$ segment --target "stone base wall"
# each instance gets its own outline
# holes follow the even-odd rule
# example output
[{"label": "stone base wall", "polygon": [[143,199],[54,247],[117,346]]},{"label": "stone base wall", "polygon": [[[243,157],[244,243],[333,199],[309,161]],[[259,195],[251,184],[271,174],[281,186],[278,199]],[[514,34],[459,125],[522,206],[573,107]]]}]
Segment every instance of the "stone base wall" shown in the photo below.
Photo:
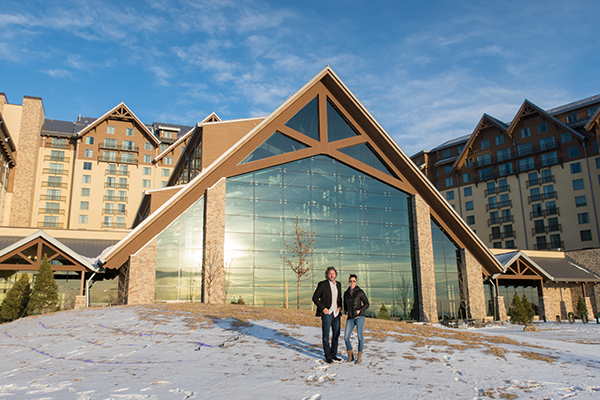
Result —
[{"label": "stone base wall", "polygon": [[466,293],[461,293],[461,296],[467,295],[466,303],[469,307],[471,318],[482,320],[486,318],[486,305],[483,281],[482,268],[475,258],[470,253],[464,249],[460,249],[461,262],[461,286],[464,279],[466,282]]},{"label": "stone base wall", "polygon": [[412,217],[415,251],[415,258],[417,282],[416,282],[419,295],[418,301],[421,321],[426,322],[438,322],[434,266],[432,234],[431,227],[431,219],[429,207],[425,201],[417,195],[413,195],[411,203],[412,207]]},{"label": "stone base wall", "polygon": [[75,301],[74,309],[82,309],[86,308],[86,296],[76,296]]},{"label": "stone base wall", "polygon": [[222,179],[216,184],[207,190],[206,194],[204,247],[203,278],[203,288],[202,301],[205,303],[213,303],[220,304],[224,303],[224,293],[223,295],[225,274],[224,266],[225,222],[225,210],[226,180]]},{"label": "stone base wall", "polygon": [[498,317],[500,321],[506,321],[508,320],[508,316],[507,316],[505,304],[503,296],[497,296],[496,299],[497,307],[497,311]]},{"label": "stone base wall", "polygon": [[135,254],[130,256],[128,274],[124,279],[127,281],[124,283],[127,288],[127,304],[150,304],[154,302],[155,290],[156,251],[156,239],[154,239],[143,248]]}]

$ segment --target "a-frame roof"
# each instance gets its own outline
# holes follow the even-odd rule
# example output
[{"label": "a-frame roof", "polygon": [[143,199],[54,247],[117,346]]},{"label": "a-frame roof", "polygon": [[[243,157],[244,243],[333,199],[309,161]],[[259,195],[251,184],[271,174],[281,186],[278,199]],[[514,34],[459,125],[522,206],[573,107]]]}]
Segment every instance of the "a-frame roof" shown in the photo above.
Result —
[{"label": "a-frame roof", "polygon": [[591,131],[594,127],[595,126],[599,127],[600,125],[600,106],[596,111],[594,115],[589,119],[585,126],[585,130]]},{"label": "a-frame roof", "polygon": [[507,129],[507,125],[493,117],[489,115],[484,113],[472,134],[467,142],[464,146],[463,150],[454,163],[452,169],[453,171],[461,168],[474,143],[475,140],[482,130],[493,126],[497,127],[502,133],[508,134]]},{"label": "a-frame roof", "polygon": [[[108,268],[118,268],[127,261],[129,255],[137,252],[203,195],[205,191],[226,177],[238,175],[317,155],[326,155],[355,168],[406,193],[419,195],[430,207],[431,215],[459,246],[465,248],[482,263],[483,271],[489,275],[501,271],[501,266],[489,250],[421,172],[332,70],[327,66],[303,87],[257,125],[146,219],[109,251],[100,257],[100,261]],[[276,132],[299,143],[304,147],[295,151],[249,162],[241,162]],[[319,136],[317,140],[286,126],[287,122],[314,99],[318,99],[319,121]],[[336,109],[355,130],[356,135],[333,141],[328,141],[327,111],[330,106]],[[371,149],[375,155],[388,169],[389,174],[346,154],[343,149],[362,144]]]},{"label": "a-frame roof", "polygon": [[110,117],[118,119],[132,120],[133,122],[137,124],[141,131],[148,136],[151,141],[158,145],[161,143],[148,128],[127,106],[123,101],[116,106],[100,117],[75,134],[76,137],[81,137],[104,121]]},{"label": "a-frame roof", "polygon": [[544,110],[531,102],[529,100],[525,100],[521,106],[519,110],[515,116],[508,129],[508,134],[512,137],[513,133],[521,119],[526,116],[536,112],[573,134],[578,138],[583,141],[585,138],[585,136],[576,131],[555,117],[549,114]]}]

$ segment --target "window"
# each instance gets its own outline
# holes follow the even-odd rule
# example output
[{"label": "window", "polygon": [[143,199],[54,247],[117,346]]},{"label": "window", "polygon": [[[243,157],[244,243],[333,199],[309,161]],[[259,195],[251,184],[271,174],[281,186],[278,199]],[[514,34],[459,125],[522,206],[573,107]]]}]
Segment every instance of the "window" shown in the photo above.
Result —
[{"label": "window", "polygon": [[547,132],[547,126],[546,122],[541,122],[543,123],[537,124],[537,130],[538,134],[541,133]]},{"label": "window", "polygon": [[495,144],[498,145],[504,144],[504,136],[502,135],[500,135],[495,137]]},{"label": "window", "polygon": [[514,242],[514,240],[509,240],[505,241],[505,248],[510,249],[514,249],[516,248]]},{"label": "window", "polygon": [[597,153],[598,151],[599,153],[598,142],[599,141],[594,141],[593,144],[593,151]]},{"label": "window", "polygon": [[49,176],[48,179],[48,186],[51,187],[62,187],[62,176]]},{"label": "window", "polygon": [[85,139],[85,144],[89,145],[93,145],[94,143],[94,137],[86,136]]},{"label": "window", "polygon": [[129,176],[128,170],[128,166],[126,165],[120,165],[119,168],[119,175],[125,176]]},{"label": "window", "polygon": [[543,186],[544,194],[544,198],[547,199],[555,198],[556,197],[556,193],[554,190],[554,189],[553,185]]},{"label": "window", "polygon": [[510,206],[511,203],[510,202],[509,195],[507,194],[501,194],[500,197],[501,207],[505,207]]},{"label": "window", "polygon": [[90,195],[90,188],[82,188],[81,191],[81,196],[84,197],[89,197]]},{"label": "window", "polygon": [[147,142],[145,142],[144,145],[144,149],[145,151],[149,151],[153,150],[153,147],[151,143]]},{"label": "window", "polygon": [[163,131],[163,135],[161,135],[165,138],[169,138],[170,140],[173,136],[173,133],[169,131]]},{"label": "window", "polygon": [[497,193],[496,186],[494,181],[489,181],[491,182],[487,182],[486,187],[487,187],[486,194],[495,194]]},{"label": "window", "polygon": [[555,152],[546,153],[541,155],[542,166],[550,166],[558,163],[558,157],[556,152],[554,151]]},{"label": "window", "polygon": [[87,201],[81,201],[80,204],[80,210],[88,210],[89,208],[89,202]]},{"label": "window", "polygon": [[114,201],[115,199],[114,195],[116,191],[109,189],[107,191],[106,189],[105,200],[106,201]]},{"label": "window", "polygon": [[518,163],[519,165],[519,171],[521,172],[530,170],[535,168],[534,159],[533,157],[529,157],[524,159],[520,159]]},{"label": "window", "polygon": [[446,165],[444,168],[444,172],[446,173],[450,173],[452,170],[452,165]]},{"label": "window", "polygon": [[583,230],[585,231],[580,231],[580,235],[581,241],[591,241],[592,239],[592,237],[591,230]]},{"label": "window", "polygon": [[92,163],[90,162],[84,162],[83,165],[83,169],[86,170],[91,170],[92,168]]},{"label": "window", "polygon": [[575,191],[584,189],[584,183],[583,179],[577,179],[572,181],[573,186],[573,190]]},{"label": "window", "polygon": [[135,155],[132,153],[121,153],[121,162],[126,163],[135,163]]},{"label": "window", "polygon": [[128,184],[127,183],[127,178],[119,178],[119,188],[127,188]]},{"label": "window", "polygon": [[465,160],[465,167],[469,167],[473,166],[473,160],[472,158],[468,158],[466,159]]},{"label": "window", "polygon": [[107,126],[107,128],[106,133],[109,134],[114,134],[115,132],[115,127],[113,126]]},{"label": "window", "polygon": [[467,224],[470,225],[474,225],[475,223],[475,216],[467,216]]},{"label": "window", "polygon": [[49,173],[52,174],[62,175],[63,171],[63,164],[54,163],[50,163],[49,166]]},{"label": "window", "polygon": [[468,187],[464,188],[464,196],[467,197],[472,196],[472,187]]},{"label": "window", "polygon": [[576,157],[579,156],[579,148],[576,146],[572,147],[571,146],[568,150],[568,154],[570,158]]},{"label": "window", "polygon": [[561,134],[561,142],[564,143],[570,142],[572,139],[571,133],[569,132],[565,132]]},{"label": "window", "polygon": [[134,129],[132,128],[126,128],[126,136],[134,136]]},{"label": "window", "polygon": [[135,150],[135,141],[122,140],[122,148],[125,150]]},{"label": "window", "polygon": [[531,202],[541,201],[542,199],[539,186],[535,188],[531,188],[530,190],[530,194]]},{"label": "window", "polygon": [[144,155],[144,162],[147,163],[151,163],[152,161],[152,156],[150,155]]},{"label": "window", "polygon": [[532,144],[530,141],[529,143],[525,143],[517,146],[517,152],[519,157],[530,155],[533,153],[533,149]]},{"label": "window", "polygon": [[168,169],[162,169],[161,173],[163,177],[168,177],[170,174],[170,170]]},{"label": "window", "polygon": [[478,166],[481,167],[486,166],[491,164],[491,155],[489,154],[485,154],[483,155],[477,156],[477,158]]},{"label": "window", "polygon": [[445,179],[445,183],[446,187],[449,187],[453,185],[453,178],[451,177]]},{"label": "window", "polygon": [[105,187],[116,187],[116,181],[115,177],[107,177],[107,181]]},{"label": "window", "polygon": [[[457,153],[460,155],[462,152],[464,148],[464,144],[463,146],[459,146],[457,149]],[[182,146],[182,150],[181,151],[183,152],[185,148],[185,146]]]},{"label": "window", "polygon": [[79,215],[78,220],[79,223],[82,224],[87,224],[88,222],[88,215]]},{"label": "window", "polygon": [[467,211],[475,209],[474,208],[473,201],[467,201],[465,204],[465,208]]},{"label": "window", "polygon": [[571,174],[581,173],[582,171],[580,162],[577,162],[570,165]]},{"label": "window", "polygon": [[118,197],[117,201],[127,201],[127,192],[125,191],[118,191]]},{"label": "window", "polygon": [[55,200],[60,201],[61,194],[61,190],[57,189],[47,189],[46,192],[46,199],[49,200]]},{"label": "window", "polygon": [[52,138],[51,145],[51,147],[56,148],[66,148],[66,139],[64,138]]},{"label": "window", "polygon": [[599,169],[600,169],[600,157],[595,159],[596,164],[596,168]]},{"label": "window", "polygon": [[165,157],[165,164],[168,165],[172,165],[173,163],[173,157]]},{"label": "window", "polygon": [[567,123],[573,123],[577,121],[578,119],[577,113],[575,112],[567,115],[566,120]]},{"label": "window", "polygon": [[111,216],[104,216],[103,226],[106,227],[112,227],[113,223],[113,217]]},{"label": "window", "polygon": [[102,147],[113,149],[117,149],[118,145],[118,143],[117,139],[104,138],[104,146]]},{"label": "window", "polygon": [[554,135],[550,137],[544,138],[539,141],[540,145],[540,150],[543,151],[554,149],[556,147],[555,142]]},{"label": "window", "polygon": [[103,151],[103,161],[110,161],[115,162],[117,159],[117,152],[113,151]]},{"label": "window", "polygon": [[587,212],[583,213],[581,213],[577,214],[579,224],[584,224],[589,223],[589,216]]},{"label": "window", "polygon": [[484,181],[488,180],[493,179],[493,172],[491,167],[486,168],[482,169],[479,171],[480,181]]},{"label": "window", "polygon": [[84,157],[88,157],[89,158],[93,157],[93,150],[91,149],[84,149]]},{"label": "window", "polygon": [[448,148],[447,150],[443,150],[442,154],[442,158],[447,158],[451,156],[451,152]]},{"label": "window", "polygon": [[489,148],[489,140],[487,139],[481,141],[481,150],[483,150]]},{"label": "window", "polygon": [[594,116],[594,115],[600,107],[600,106],[596,106],[588,108],[587,112],[587,116],[590,117]]},{"label": "window", "polygon": [[502,242],[494,242],[493,244],[493,248],[502,248]]},{"label": "window", "polygon": [[446,196],[447,200],[454,200],[454,191],[448,191],[447,193],[446,191]]},{"label": "window", "polygon": [[151,181],[149,180],[145,180],[145,178],[142,182],[142,187],[146,188],[150,188]]},{"label": "window", "polygon": [[160,145],[160,151],[161,153],[165,151],[168,147],[168,144],[163,144],[165,143],[161,144]]},{"label": "window", "polygon": [[499,179],[498,182],[498,191],[500,192],[509,190],[508,186],[507,179]]},{"label": "window", "polygon": [[151,175],[151,168],[149,167],[143,167],[143,175]]},{"label": "window", "polygon": [[126,205],[124,204],[117,204],[117,210],[116,214],[123,215],[127,214],[126,213]]},{"label": "window", "polygon": [[125,228],[125,218],[123,217],[116,217],[116,228]]},{"label": "window", "polygon": [[529,126],[528,128],[523,128],[521,131],[521,137],[524,138],[529,137],[531,135]]},{"label": "window", "polygon": [[[166,187],[168,182],[166,181],[161,181],[161,188],[162,188]],[[454,204],[453,207],[454,209]]]},{"label": "window", "polygon": [[510,148],[508,148],[506,149],[500,150],[497,152],[497,156],[498,162],[500,162],[511,159],[511,152]]},{"label": "window", "polygon": [[499,165],[499,176],[506,176],[512,174],[513,170],[512,167],[512,163],[505,163],[507,164],[503,164]]},{"label": "window", "polygon": [[471,180],[471,175],[470,173],[466,173],[462,175],[463,181],[463,183],[470,182]]},{"label": "window", "polygon": [[580,207],[588,205],[587,204],[586,197],[584,194],[583,196],[579,196],[575,197],[575,201],[576,207]]}]

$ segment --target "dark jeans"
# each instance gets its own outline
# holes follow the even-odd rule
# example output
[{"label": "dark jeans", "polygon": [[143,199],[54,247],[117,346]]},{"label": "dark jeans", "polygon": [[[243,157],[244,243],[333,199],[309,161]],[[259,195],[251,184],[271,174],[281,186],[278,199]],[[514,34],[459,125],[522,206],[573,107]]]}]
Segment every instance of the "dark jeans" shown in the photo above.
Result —
[{"label": "dark jeans", "polygon": [[[326,360],[332,359],[333,357],[337,356],[338,341],[340,334],[340,326],[341,314],[340,312],[336,318],[333,313],[326,315],[322,315],[322,335],[324,354]],[[331,340],[331,347],[329,341],[329,334],[331,328],[333,336]]]}]

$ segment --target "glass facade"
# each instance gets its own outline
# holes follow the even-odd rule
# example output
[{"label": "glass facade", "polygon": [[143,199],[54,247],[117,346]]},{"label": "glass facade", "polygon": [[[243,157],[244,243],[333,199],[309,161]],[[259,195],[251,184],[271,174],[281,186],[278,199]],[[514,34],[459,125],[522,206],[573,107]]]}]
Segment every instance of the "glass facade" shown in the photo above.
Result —
[{"label": "glass facade", "polygon": [[297,302],[297,278],[284,262],[286,243],[293,243],[296,215],[307,232],[316,232],[314,249],[310,258],[315,267],[309,277],[301,282],[300,302],[303,309],[310,309],[312,294],[318,281],[323,280],[325,268],[334,266],[345,290],[349,273],[358,274],[358,284],[366,293],[371,303],[370,314],[376,314],[383,302],[394,317],[418,319],[413,307],[415,297],[409,204],[410,199],[407,194],[326,156],[316,156],[230,178],[226,182],[225,261],[228,266],[229,300],[242,296],[246,304],[271,307],[285,307],[287,281],[290,306]]},{"label": "glass facade", "polygon": [[434,267],[436,290],[438,319],[455,319],[459,317],[460,303],[459,277],[460,255],[458,247],[452,242],[441,228],[432,220],[431,224],[434,260]]},{"label": "glass facade", "polygon": [[155,302],[174,301],[201,301],[203,249],[204,219],[204,196],[202,196],[157,236],[155,284]]},{"label": "glass facade", "polygon": [[527,299],[532,305],[536,315],[539,315],[539,292],[540,283],[536,280],[498,280],[498,288],[499,296],[503,296],[507,313],[511,305],[514,295],[518,294],[522,301],[524,295],[526,295]]}]

